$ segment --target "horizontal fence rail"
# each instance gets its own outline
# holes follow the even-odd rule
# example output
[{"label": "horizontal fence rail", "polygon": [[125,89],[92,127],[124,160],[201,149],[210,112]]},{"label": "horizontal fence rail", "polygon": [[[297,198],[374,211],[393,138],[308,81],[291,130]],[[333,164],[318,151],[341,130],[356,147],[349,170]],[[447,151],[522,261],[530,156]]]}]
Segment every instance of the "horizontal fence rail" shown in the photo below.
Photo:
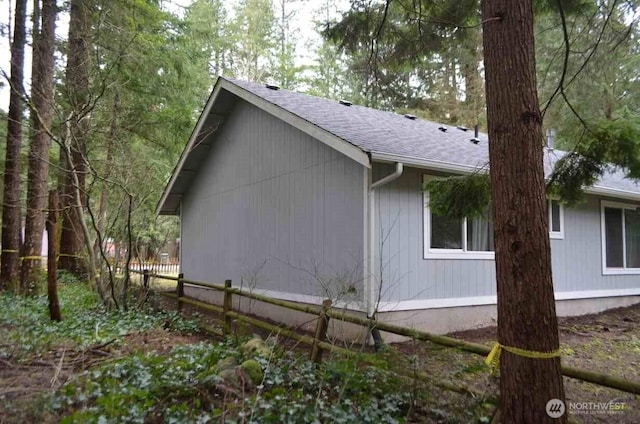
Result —
[{"label": "horizontal fence rail", "polygon": [[[286,336],[312,346],[312,360],[320,362],[323,349],[352,355],[357,353],[325,342],[328,319],[334,319],[359,325],[370,329],[374,329],[444,346],[486,357],[492,348],[481,344],[473,343],[446,336],[438,335],[348,314],[342,310],[332,309],[329,299],[321,306],[307,305],[274,298],[233,287],[230,280],[221,284],[183,279],[181,275],[177,277],[157,274],[148,270],[131,269],[132,272],[143,274],[147,287],[149,276],[177,281],[176,292],[159,292],[165,296],[177,300],[179,310],[184,303],[221,314],[224,321],[223,332],[213,331],[222,335],[227,335],[229,331],[230,319],[236,319],[266,330],[277,331]],[[318,316],[315,337],[299,334],[290,329],[274,325],[231,309],[234,295],[301,312]],[[602,374],[578,368],[562,365],[561,369],[564,376],[635,394],[640,396],[640,382],[632,381],[620,377]],[[223,306],[219,306],[189,298],[184,296],[184,284],[225,292]],[[439,382],[447,389],[476,395],[473,389],[448,382]],[[425,374],[420,379],[434,380]],[[412,371],[411,376],[421,377]]]}]

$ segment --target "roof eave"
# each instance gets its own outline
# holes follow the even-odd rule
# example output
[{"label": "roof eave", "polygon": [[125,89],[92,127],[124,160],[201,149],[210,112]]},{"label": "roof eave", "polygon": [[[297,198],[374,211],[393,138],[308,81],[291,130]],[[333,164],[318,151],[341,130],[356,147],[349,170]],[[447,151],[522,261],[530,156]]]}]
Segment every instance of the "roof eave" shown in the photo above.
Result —
[{"label": "roof eave", "polygon": [[596,195],[612,197],[614,198],[635,201],[640,201],[640,193],[633,192],[625,190],[616,189],[603,187],[595,185],[584,190],[589,194]]},{"label": "roof eave", "polygon": [[365,151],[335,135],[265,99],[221,77],[219,77],[203,111],[177,164],[156,208],[156,215],[177,215],[179,210],[163,209],[169,196],[189,154],[221,90],[229,92],[300,130],[304,133],[315,138],[367,168],[371,167],[370,159]]},{"label": "roof eave", "polygon": [[[384,162],[402,162],[407,166],[434,171],[463,174],[482,173],[489,172],[488,164],[484,167],[477,167],[440,161],[430,160],[414,157],[377,152],[372,152],[371,157],[373,161]],[[620,199],[624,199],[634,201],[640,201],[640,192],[636,192],[604,187],[596,185],[585,189],[585,193],[593,195],[607,196]]]},{"label": "roof eave", "polygon": [[454,173],[468,174],[482,172],[488,172],[488,166],[484,167],[458,164],[443,161],[433,160],[426,160],[422,158],[378,152],[371,152],[371,157],[373,161],[384,162],[401,162],[408,166],[436,171]]},{"label": "roof eave", "polygon": [[163,210],[166,201],[171,192],[189,154],[209,114],[212,107],[222,88],[223,79],[219,77],[209,98],[199,118],[195,128],[192,132],[189,140],[183,151],[177,164],[173,171],[169,182],[165,188],[156,208],[156,215],[177,215],[179,210]]}]

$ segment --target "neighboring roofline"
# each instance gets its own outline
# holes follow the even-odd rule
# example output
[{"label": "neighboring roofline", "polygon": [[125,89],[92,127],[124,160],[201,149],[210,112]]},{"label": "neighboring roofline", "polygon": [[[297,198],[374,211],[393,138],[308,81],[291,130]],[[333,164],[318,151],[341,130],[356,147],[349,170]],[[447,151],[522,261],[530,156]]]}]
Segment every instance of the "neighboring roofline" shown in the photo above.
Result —
[{"label": "neighboring roofline", "polygon": [[245,89],[222,77],[219,77],[212,92],[183,152],[159,201],[156,208],[156,215],[160,215],[163,207],[187,158],[189,153],[199,134],[202,127],[208,116],[213,105],[222,89],[261,109],[279,119],[289,124],[308,135],[318,140],[364,166],[370,168],[371,162],[367,153],[358,147],[293,113]]},{"label": "neighboring roofline", "polygon": [[[486,167],[482,168],[434,160],[427,160],[419,158],[375,152],[371,152],[371,157],[373,161],[390,163],[397,162],[402,162],[407,166],[434,171],[465,174],[478,173],[484,173],[488,172],[488,163]],[[605,196],[635,201],[640,201],[640,193],[625,190],[603,187],[596,185],[589,187],[584,190],[586,194]]]}]

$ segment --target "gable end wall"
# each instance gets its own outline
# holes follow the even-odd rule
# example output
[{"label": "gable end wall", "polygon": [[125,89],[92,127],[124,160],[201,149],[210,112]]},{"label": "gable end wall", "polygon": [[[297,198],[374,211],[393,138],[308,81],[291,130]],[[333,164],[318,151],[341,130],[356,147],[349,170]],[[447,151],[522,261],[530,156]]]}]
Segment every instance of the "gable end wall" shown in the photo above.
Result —
[{"label": "gable end wall", "polygon": [[350,291],[349,299],[362,300],[363,220],[365,167],[256,107],[238,100],[213,144],[207,158],[182,202],[181,218],[182,269],[187,279],[215,282],[232,279],[234,286],[306,295],[345,299],[344,291]]}]

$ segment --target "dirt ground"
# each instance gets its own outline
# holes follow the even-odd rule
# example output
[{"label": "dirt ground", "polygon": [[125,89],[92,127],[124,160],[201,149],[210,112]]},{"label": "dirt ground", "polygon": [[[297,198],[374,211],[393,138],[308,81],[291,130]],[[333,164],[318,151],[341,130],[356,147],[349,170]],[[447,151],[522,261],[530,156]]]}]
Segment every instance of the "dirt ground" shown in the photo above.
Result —
[{"label": "dirt ground", "polygon": [[162,329],[155,329],[142,333],[131,333],[117,343],[108,343],[92,346],[82,350],[74,350],[69,346],[60,346],[41,355],[35,355],[27,360],[19,361],[0,357],[0,424],[44,423],[57,422],[57,418],[48,407],[52,394],[75,375],[100,364],[140,352],[154,352],[162,353],[170,351],[173,346],[184,344],[197,343],[206,337],[201,335],[185,336]]},{"label": "dirt ground", "polygon": [[[55,422],[56,416],[44,413],[54,392],[73,376],[96,365],[138,352],[167,352],[174,346],[209,339],[204,335],[184,336],[161,329],[148,332],[128,334],[121,342],[92,346],[81,351],[74,350],[69,346],[60,346],[56,349],[19,363],[7,357],[0,357],[0,423]],[[560,333],[564,364],[640,381],[640,304],[632,307],[611,310],[600,314],[560,319]],[[482,357],[424,342],[407,342],[393,345],[394,355],[400,355],[399,360],[431,376],[436,380],[445,380],[469,386],[489,397],[498,395],[497,378],[490,376]],[[565,378],[567,401],[584,403],[625,402],[625,409],[616,415],[587,410],[569,415],[573,423],[616,423],[623,424],[640,423],[640,403],[634,395],[571,379]],[[468,396],[434,388],[430,390],[431,406],[427,422],[473,422],[475,418],[469,416],[467,421],[463,413],[479,401]],[[490,327],[452,334],[458,338],[488,345],[496,339],[496,327]],[[191,315],[191,308],[185,308],[186,315]]]},{"label": "dirt ground", "polygon": [[[586,315],[559,319],[559,328],[564,364],[575,367],[625,378],[634,381],[640,381],[640,304],[629,307],[609,310],[599,314]],[[491,376],[483,362],[485,358],[472,354],[463,352],[426,342],[407,342],[392,345],[401,356],[398,361],[432,376],[436,380],[443,380],[466,385],[490,397],[498,395],[498,378]],[[640,423],[640,398],[635,395],[569,378],[564,378],[567,402],[588,403],[625,402],[625,410],[615,414],[599,413],[595,410],[570,413],[570,423],[604,423],[635,424]],[[466,422],[462,411],[473,406],[474,400],[468,396],[432,387],[432,407],[429,422]],[[454,333],[449,336],[490,346],[496,339],[497,327],[487,327],[478,329]],[[175,302],[162,299],[162,307],[171,307]],[[299,349],[305,349],[306,345],[290,342]],[[374,351],[369,346],[359,348],[366,352]],[[185,313],[190,314],[193,308],[185,307]],[[470,417],[468,422],[474,422]]]},{"label": "dirt ground", "polygon": [[[559,325],[563,364],[579,368],[621,377],[633,381],[640,381],[640,304],[629,307],[614,309],[598,314],[564,318],[560,318]],[[428,373],[455,381],[465,383],[489,394],[498,394],[497,379],[491,377],[482,364],[483,357],[444,348],[428,343],[405,342],[396,346],[407,355],[414,355],[420,359],[421,363]],[[635,424],[640,423],[640,397],[631,394],[565,377],[564,379],[567,403],[589,403],[624,402],[625,409],[615,414],[599,411],[591,407],[569,410],[570,422],[583,423],[602,423]],[[489,327],[479,329],[454,333],[453,337],[489,345],[496,340],[497,327]]]}]

